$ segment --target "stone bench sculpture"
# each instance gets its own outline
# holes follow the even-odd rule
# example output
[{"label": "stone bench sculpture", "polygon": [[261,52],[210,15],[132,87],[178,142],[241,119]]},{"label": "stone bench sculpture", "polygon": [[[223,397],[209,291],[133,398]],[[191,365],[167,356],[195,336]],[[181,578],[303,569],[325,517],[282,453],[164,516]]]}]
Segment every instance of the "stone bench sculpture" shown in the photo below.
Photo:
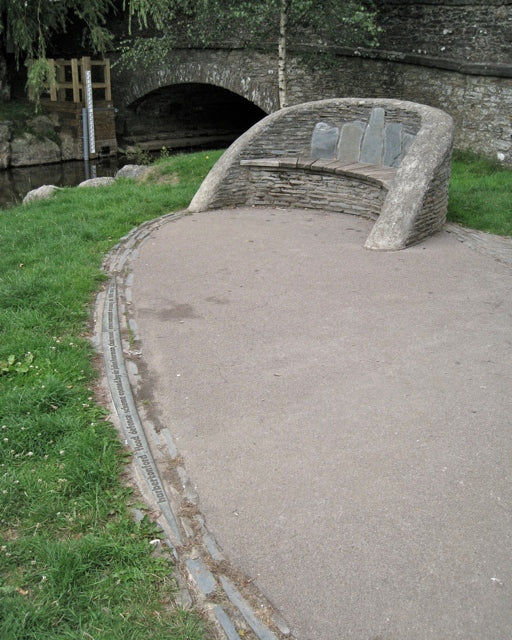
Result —
[{"label": "stone bench sculpture", "polygon": [[439,230],[445,222],[453,135],[453,122],[451,117],[438,109],[405,101],[370,99],[331,99],[289,107],[271,115],[256,124],[230,147],[209,174],[189,207],[192,212],[234,205],[306,207],[365,216],[377,220],[364,246],[372,249],[395,250],[404,248]]}]

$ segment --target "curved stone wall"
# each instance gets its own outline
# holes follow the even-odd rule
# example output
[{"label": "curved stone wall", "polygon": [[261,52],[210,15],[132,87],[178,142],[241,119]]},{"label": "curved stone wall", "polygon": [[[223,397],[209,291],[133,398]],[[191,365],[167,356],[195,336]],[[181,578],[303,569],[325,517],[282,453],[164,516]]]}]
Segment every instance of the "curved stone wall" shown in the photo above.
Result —
[{"label": "curved stone wall", "polygon": [[[401,123],[414,139],[386,192],[375,193],[375,189],[366,188],[359,191],[361,201],[360,214],[374,216],[379,212],[379,216],[366,242],[366,248],[392,250],[401,249],[440,229],[445,222],[450,172],[453,120],[445,113],[427,106],[403,101],[376,99],[334,99],[305,103],[281,110],[263,119],[237,140],[220,159],[205,180],[189,206],[191,211],[200,211],[228,206],[256,203],[273,206],[289,203],[296,206],[346,211],[343,201],[357,184],[351,185],[344,176],[338,184],[332,175],[311,177],[307,171],[297,171],[283,201],[283,190],[279,184],[277,191],[267,188],[264,180],[250,180],[248,164],[244,161],[270,157],[309,156],[313,128],[319,122],[325,122],[341,129],[344,124],[355,120],[368,123],[373,109],[377,107],[384,111],[386,122]],[[339,198],[321,200],[323,188],[335,195],[338,188]],[[276,183],[282,176],[269,176]]]}]

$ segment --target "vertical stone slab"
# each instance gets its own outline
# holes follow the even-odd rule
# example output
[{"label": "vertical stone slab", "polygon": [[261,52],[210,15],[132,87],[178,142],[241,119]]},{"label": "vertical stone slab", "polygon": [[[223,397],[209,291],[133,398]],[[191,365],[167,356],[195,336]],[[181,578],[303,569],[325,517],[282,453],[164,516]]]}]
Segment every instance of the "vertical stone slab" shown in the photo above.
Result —
[{"label": "vertical stone slab", "polygon": [[404,133],[402,137],[402,157],[404,157],[408,152],[411,145],[415,138],[415,136],[411,134],[407,133]]},{"label": "vertical stone slab", "polygon": [[402,123],[388,123],[385,127],[384,153],[383,160],[383,164],[387,166],[395,167],[395,168],[400,166],[402,155],[402,130],[403,126]]},{"label": "vertical stone slab", "polygon": [[384,132],[385,110],[381,107],[373,107],[363,140],[361,152],[360,161],[364,163],[377,164],[382,164],[384,141]]},{"label": "vertical stone slab", "polygon": [[349,163],[359,162],[361,150],[361,143],[365,129],[365,124],[361,121],[355,121],[347,123],[342,126],[337,156],[339,161]]},{"label": "vertical stone slab", "polygon": [[315,159],[332,159],[336,158],[336,154],[339,136],[339,128],[324,122],[318,122],[315,126],[312,136],[311,143],[311,157]]}]

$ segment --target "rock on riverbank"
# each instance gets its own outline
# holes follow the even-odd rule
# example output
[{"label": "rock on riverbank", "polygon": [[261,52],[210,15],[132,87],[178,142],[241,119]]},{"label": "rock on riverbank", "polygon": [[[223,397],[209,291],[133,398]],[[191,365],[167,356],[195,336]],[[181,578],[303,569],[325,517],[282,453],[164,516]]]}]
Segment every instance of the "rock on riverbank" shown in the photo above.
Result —
[{"label": "rock on riverbank", "polygon": [[61,126],[57,114],[39,115],[27,120],[25,131],[19,132],[14,122],[6,121],[0,122],[0,169],[52,163],[68,160],[79,159],[75,152],[71,131]]},{"label": "rock on riverbank", "polygon": [[[100,177],[84,180],[77,187],[104,187],[113,184],[117,178],[122,178],[143,181],[152,172],[152,168],[144,165],[127,165],[115,173],[115,177]],[[22,200],[22,204],[28,204],[37,200],[45,200],[51,198],[54,193],[59,190],[59,187],[52,185],[44,185],[28,192]]]}]

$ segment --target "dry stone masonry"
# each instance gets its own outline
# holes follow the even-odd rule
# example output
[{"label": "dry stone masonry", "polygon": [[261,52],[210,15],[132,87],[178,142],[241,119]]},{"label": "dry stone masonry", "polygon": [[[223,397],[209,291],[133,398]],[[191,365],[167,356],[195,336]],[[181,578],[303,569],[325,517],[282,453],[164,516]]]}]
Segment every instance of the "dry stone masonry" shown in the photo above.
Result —
[{"label": "dry stone masonry", "polygon": [[190,211],[200,211],[234,205],[275,206],[315,208],[373,218],[376,222],[365,244],[366,248],[388,250],[402,249],[439,230],[445,223],[453,132],[453,122],[450,116],[438,110],[422,105],[394,100],[356,99],[332,99],[303,104],[281,110],[259,122],[233,144],[211,171],[190,205]]},{"label": "dry stone masonry", "polygon": [[512,31],[512,0],[375,0],[379,13],[379,23],[382,29],[379,38],[380,48],[387,50],[391,50],[440,58],[479,63],[486,62],[510,64],[510,46]]},{"label": "dry stone masonry", "polygon": [[[304,57],[304,47],[289,47],[289,104],[342,96],[393,97],[432,106],[448,112],[455,120],[454,147],[484,154],[512,167],[512,0],[376,0],[380,25],[379,46],[371,49],[328,48],[335,56],[335,64],[327,64],[317,43],[310,45]],[[193,49],[193,45],[175,50],[171,56],[149,71],[132,74],[115,73],[116,104],[121,116],[128,105],[160,87],[193,83],[222,87],[243,97],[269,113],[278,109],[276,73],[277,58],[272,51],[252,50],[242,43],[237,44],[230,39],[204,50]]]}]

